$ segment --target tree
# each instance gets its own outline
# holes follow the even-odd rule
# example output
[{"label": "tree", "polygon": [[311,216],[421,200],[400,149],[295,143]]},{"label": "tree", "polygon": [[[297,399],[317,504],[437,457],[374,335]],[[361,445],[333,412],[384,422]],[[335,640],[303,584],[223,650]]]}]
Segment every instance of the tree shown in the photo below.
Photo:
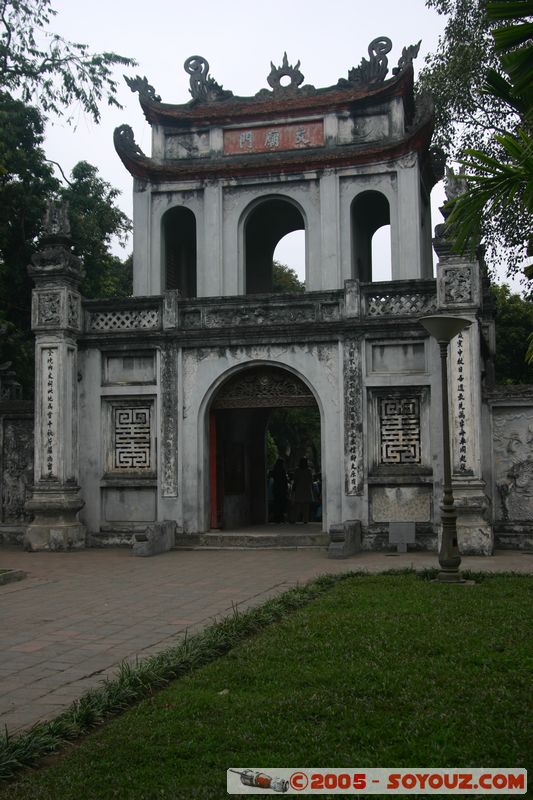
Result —
[{"label": "tree", "polygon": [[299,279],[294,269],[275,260],[273,262],[272,288],[272,292],[277,293],[282,293],[305,292],[305,286]]},{"label": "tree", "polygon": [[43,120],[38,111],[25,105],[4,92],[0,92],[0,296],[2,300],[0,311],[0,324],[4,324],[6,335],[0,339],[0,362],[11,361],[16,365],[18,375],[23,384],[31,385],[33,377],[33,341],[30,334],[31,282],[26,270],[41,228],[41,222],[46,206],[46,197],[60,188],[42,149],[43,137]]},{"label": "tree", "polygon": [[39,232],[48,194],[58,189],[58,184],[42,149],[43,137],[43,120],[37,111],[12,98],[7,93],[0,94],[0,289],[13,323],[23,326],[29,321],[29,311],[26,299],[26,290],[30,284],[25,271],[25,266],[29,261],[34,241]]},{"label": "tree", "polygon": [[527,341],[529,335],[533,328],[533,303],[524,300],[520,295],[511,292],[510,288],[504,285],[490,287],[495,301],[494,305],[496,329],[496,354],[495,365],[497,382],[501,384],[533,384],[533,366],[526,364]]},{"label": "tree", "polygon": [[132,256],[123,262],[109,249],[114,238],[124,242],[131,227],[130,221],[115,203],[119,192],[99,176],[96,167],[82,161],[73,168],[69,185],[61,188],[53,176],[40,145],[42,141],[42,121],[38,112],[17,101],[0,99],[0,122],[8,122],[0,128],[0,293],[3,301],[0,317],[0,325],[5,327],[5,334],[0,340],[0,362],[13,361],[22,384],[29,388],[33,381],[33,341],[30,318],[32,285],[26,268],[38,245],[47,197],[58,196],[69,202],[70,218],[75,253],[81,258],[86,274],[81,289],[86,297],[130,296],[132,292]]},{"label": "tree", "polygon": [[436,122],[433,143],[444,151],[450,160],[454,160],[468,147],[489,145],[494,132],[507,130],[515,118],[506,105],[484,92],[487,70],[498,67],[498,61],[493,44],[491,24],[485,12],[486,0],[426,0],[426,6],[447,17],[445,28],[439,39],[436,51],[426,57],[426,65],[419,75],[418,88],[431,92],[435,105]]},{"label": "tree", "polygon": [[120,192],[98,176],[97,168],[85,161],[81,161],[73,168],[69,185],[60,191],[62,199],[68,201],[74,252],[81,257],[86,273],[81,289],[83,295],[90,298],[131,295],[131,263],[125,264],[116,256],[109,250],[114,238],[124,244],[131,229],[131,223],[127,215],[115,204]]},{"label": "tree", "polygon": [[[522,21],[517,24],[504,27],[494,32],[496,50],[500,52],[516,47],[501,58],[502,64],[508,72],[510,81],[494,69],[488,70],[484,93],[503,103],[519,117],[519,127],[493,135],[493,140],[502,148],[498,158],[481,148],[467,148],[462,162],[466,170],[464,177],[468,184],[467,191],[453,203],[453,209],[448,221],[455,236],[458,248],[463,248],[470,242],[475,244],[480,236],[483,214],[497,220],[518,212],[524,239],[533,246],[532,234],[533,212],[533,138],[532,134],[533,98],[530,83],[533,73],[532,22]],[[533,0],[508,0],[504,2],[488,2],[486,15],[491,19],[513,21],[525,14],[533,14]]]},{"label": "tree", "polygon": [[91,53],[87,45],[71,42],[47,29],[57,12],[51,6],[51,0],[0,0],[0,88],[27,103],[38,106],[45,115],[51,113],[57,116],[72,115],[73,106],[77,103],[98,123],[100,117],[99,104],[103,99],[110,105],[121,107],[116,98],[117,81],[113,77],[112,68],[117,65],[134,66],[136,61],[111,52]]},{"label": "tree", "polygon": [[286,459],[289,468],[292,469],[296,467],[300,458],[309,456],[314,469],[318,471],[320,467],[320,444],[321,440],[320,421],[320,415],[317,408],[277,408],[272,413],[269,419],[268,428],[280,456]]},{"label": "tree", "polygon": [[[99,105],[102,100],[118,107],[112,68],[117,65],[130,66],[135,61],[113,53],[92,54],[87,45],[70,42],[48,30],[55,13],[49,0],[0,0],[0,295],[3,299],[0,314],[0,361],[14,361],[21,382],[29,386],[33,379],[33,342],[30,331],[31,285],[26,271],[31,255],[38,246],[42,218],[48,197],[64,194],[71,202],[74,214],[73,228],[79,239],[77,250],[84,260],[88,274],[85,288],[91,296],[113,292],[127,295],[132,267],[123,269],[120,260],[108,253],[111,236],[125,237],[130,223],[114,203],[117,192],[97,176],[95,168],[89,165],[77,166],[72,184],[63,193],[42,148],[46,115],[66,116],[69,122],[77,105],[97,122],[100,118]],[[81,222],[81,207],[86,207],[94,217]]]},{"label": "tree", "polygon": [[[501,8],[489,18],[486,0],[426,0],[426,5],[449,17],[436,54],[429,57],[420,77],[420,87],[430,91],[436,103],[436,144],[442,148],[450,159],[465,161],[470,175],[479,177],[478,185],[485,190],[485,196],[480,192],[469,212],[470,233],[459,232],[459,240],[464,245],[467,239],[482,236],[488,249],[487,259],[493,268],[504,263],[509,275],[520,271],[530,233],[530,214],[525,214],[521,204],[524,194],[516,168],[518,163],[524,166],[522,158],[532,156],[523,137],[524,108],[521,96],[510,99],[508,82],[501,75],[498,53],[494,46],[493,33],[509,42],[502,9],[518,14],[529,14],[531,0],[522,0],[487,4]],[[452,220],[457,223],[459,210]]]}]

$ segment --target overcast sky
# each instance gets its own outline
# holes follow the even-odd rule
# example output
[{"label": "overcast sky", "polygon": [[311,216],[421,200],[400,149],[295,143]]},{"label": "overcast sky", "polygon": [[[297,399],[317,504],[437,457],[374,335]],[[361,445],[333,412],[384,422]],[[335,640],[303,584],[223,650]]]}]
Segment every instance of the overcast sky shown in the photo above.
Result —
[{"label": "overcast sky", "polygon": [[[196,3],[179,0],[52,0],[57,13],[51,29],[71,40],[87,43],[93,51],[112,51],[134,58],[139,64],[127,73],[145,75],[165,103],[185,103],[190,99],[188,77],[182,65],[190,55],[201,55],[209,61],[211,73],[218,82],[238,95],[252,95],[267,85],[266,78],[270,71],[270,62],[280,66],[285,50],[292,65],[298,61],[306,82],[320,87],[334,84],[365,56],[371,39],[385,35],[392,39],[393,49],[389,56],[389,69],[395,66],[404,46],[423,40],[414,70],[420,69],[428,52],[435,50],[445,20],[426,8],[423,0],[338,0],[334,3],[314,0],[228,0],[224,3],[211,0]],[[73,109],[76,128],[59,121],[49,126],[46,147],[48,157],[59,162],[67,173],[78,160],[86,160],[97,166],[102,177],[121,191],[120,206],[131,217],[132,180],[115,153],[112,138],[114,128],[125,122],[132,127],[138,144],[146,154],[150,154],[150,128],[139,107],[137,94],[132,94],[121,77],[118,94],[122,109],[103,108],[101,124],[95,125],[78,109]],[[288,253],[276,252],[281,260],[297,262],[299,254],[291,255],[290,245]]]}]

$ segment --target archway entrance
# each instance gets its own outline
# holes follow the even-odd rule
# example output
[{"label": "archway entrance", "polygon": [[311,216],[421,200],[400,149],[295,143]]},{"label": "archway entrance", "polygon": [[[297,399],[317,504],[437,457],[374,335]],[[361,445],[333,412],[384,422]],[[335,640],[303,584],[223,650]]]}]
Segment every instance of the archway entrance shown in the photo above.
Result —
[{"label": "archway entrance", "polygon": [[[230,529],[253,525],[265,525],[269,520],[267,473],[267,431],[275,413],[281,410],[298,409],[319,412],[314,395],[302,380],[286,369],[272,366],[244,368],[224,383],[218,391],[212,402],[209,421],[211,513],[211,529]],[[320,461],[319,440],[314,446],[314,457],[317,463],[310,463],[312,469],[318,470]],[[303,455],[297,444],[295,450]]]}]

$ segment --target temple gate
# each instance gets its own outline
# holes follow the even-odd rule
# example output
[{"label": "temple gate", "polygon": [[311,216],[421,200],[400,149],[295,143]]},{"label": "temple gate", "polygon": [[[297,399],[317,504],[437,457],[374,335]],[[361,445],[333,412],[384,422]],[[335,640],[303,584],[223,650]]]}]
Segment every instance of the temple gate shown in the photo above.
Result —
[{"label": "temple gate", "polygon": [[[484,283],[479,262],[454,255],[441,227],[436,231],[437,278],[433,272],[430,194],[444,167],[430,148],[433,119],[431,98],[413,96],[413,62],[419,46],[406,47],[388,79],[389,38],[381,37],[369,44],[369,56],[333,86],[318,89],[305,83],[298,65],[272,66],[267,87],[252,97],[237,97],[217,83],[200,55],[187,59],[191,99],[183,105],[164,104],[146,78],[128,79],[152,128],[152,154],[144,155],[127,124],[115,130],[115,146],[134,183],[134,297],[123,300],[80,300],[78,292],[79,266],[71,260],[65,220],[50,229],[49,255],[35,259],[34,327],[39,341],[34,519],[25,536],[30,549],[131,542],[132,534],[158,521],[171,520],[182,537],[203,534],[213,526],[251,525],[265,520],[264,432],[269,409],[285,404],[313,404],[321,414],[323,531],[353,519],[361,524],[363,548],[382,548],[388,545],[390,523],[413,523],[416,547],[435,549],[439,530],[442,429],[438,350],[417,319],[437,310],[471,319],[472,325],[452,342],[450,356],[453,473],[461,551],[491,554],[494,545],[492,455],[482,433],[482,381],[490,366],[492,320],[483,310]],[[279,239],[294,229],[306,231],[306,274],[304,294],[272,293],[272,257]],[[391,281],[376,282],[371,237],[384,224],[391,228]],[[231,452],[233,501],[221,504],[216,458],[221,447]],[[449,195],[458,189],[450,176]]]}]

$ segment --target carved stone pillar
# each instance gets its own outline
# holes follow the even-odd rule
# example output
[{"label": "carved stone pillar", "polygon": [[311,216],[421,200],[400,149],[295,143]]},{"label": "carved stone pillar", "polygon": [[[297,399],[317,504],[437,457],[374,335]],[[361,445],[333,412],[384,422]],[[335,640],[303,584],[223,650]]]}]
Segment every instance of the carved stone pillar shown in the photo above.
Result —
[{"label": "carved stone pillar", "polygon": [[77,289],[84,274],[79,260],[72,252],[66,205],[50,202],[45,220],[45,236],[42,249],[34,255],[28,270],[35,283],[32,301],[32,327],[36,336],[35,436],[35,464],[33,493],[25,508],[35,515],[26,532],[23,545],[29,550],[65,550],[85,547],[85,527],[78,519],[78,513],[84,504],[78,484],[77,353],[77,338],[82,328],[81,297]]},{"label": "carved stone pillar", "polygon": [[[481,269],[478,261],[470,255],[458,255],[453,249],[453,244],[447,236],[446,224],[436,226],[434,246],[439,258],[437,269],[437,293],[439,310],[471,319],[473,324],[450,342],[449,365],[452,475],[453,491],[458,514],[457,525],[460,553],[492,555],[494,547],[494,536],[491,522],[490,501],[486,494],[486,484],[483,479],[481,458],[482,444],[481,382],[482,378],[481,344],[477,315],[482,303]],[[448,171],[446,185],[448,200],[452,200],[465,190],[464,180]],[[441,209],[446,219],[452,211],[449,205]]]}]

